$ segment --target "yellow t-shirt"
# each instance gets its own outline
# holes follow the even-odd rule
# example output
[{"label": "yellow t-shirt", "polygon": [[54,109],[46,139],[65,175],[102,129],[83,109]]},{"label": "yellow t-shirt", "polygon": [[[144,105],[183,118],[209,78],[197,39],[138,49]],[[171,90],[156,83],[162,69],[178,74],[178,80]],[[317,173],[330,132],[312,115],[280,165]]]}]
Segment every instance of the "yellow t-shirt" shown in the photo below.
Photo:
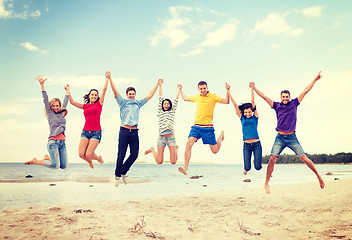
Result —
[{"label": "yellow t-shirt", "polygon": [[222,100],[222,98],[215,94],[209,92],[204,96],[200,96],[202,95],[198,94],[189,98],[191,102],[196,102],[197,106],[194,123],[196,124],[207,125],[211,125],[213,120],[213,114],[216,102],[220,103]]}]

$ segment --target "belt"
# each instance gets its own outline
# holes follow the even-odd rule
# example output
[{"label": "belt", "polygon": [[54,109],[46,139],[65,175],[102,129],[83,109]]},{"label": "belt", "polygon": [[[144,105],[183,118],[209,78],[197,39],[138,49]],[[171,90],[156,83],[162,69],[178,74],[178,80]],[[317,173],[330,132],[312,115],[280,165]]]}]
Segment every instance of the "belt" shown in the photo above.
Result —
[{"label": "belt", "polygon": [[129,129],[121,126],[120,129],[120,131],[131,132],[136,132],[140,129]]}]

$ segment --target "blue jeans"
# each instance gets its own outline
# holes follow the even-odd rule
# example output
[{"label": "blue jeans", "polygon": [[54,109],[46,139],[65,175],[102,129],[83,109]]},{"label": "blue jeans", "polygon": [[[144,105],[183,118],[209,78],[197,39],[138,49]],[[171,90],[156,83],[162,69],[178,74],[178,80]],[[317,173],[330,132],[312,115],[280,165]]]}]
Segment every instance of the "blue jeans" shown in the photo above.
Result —
[{"label": "blue jeans", "polygon": [[251,169],[251,156],[253,151],[254,157],[254,166],[256,170],[260,170],[262,167],[262,147],[260,141],[252,143],[248,143],[244,142],[243,148],[244,164],[244,168],[247,172],[248,171]]},{"label": "blue jeans", "polygon": [[296,155],[300,157],[305,155],[305,154],[297,138],[295,133],[286,135],[280,134],[278,133],[275,140],[274,144],[271,151],[271,155],[275,156],[279,156],[282,151],[283,151],[285,147],[288,147],[295,152]]},{"label": "blue jeans", "polygon": [[50,168],[56,169],[60,168],[63,169],[67,168],[68,163],[67,159],[67,153],[66,149],[65,140],[61,140],[49,139],[47,145],[47,149],[51,159],[51,161],[47,160],[44,161],[44,166]]},{"label": "blue jeans", "polygon": [[[138,157],[139,149],[139,142],[138,129],[129,129],[121,127],[120,129],[119,136],[118,150],[116,166],[115,171],[115,176],[117,177],[121,177],[121,174],[126,175],[130,168]],[[126,161],[124,163],[124,158],[125,158],[128,146],[130,147],[130,154]]]}]

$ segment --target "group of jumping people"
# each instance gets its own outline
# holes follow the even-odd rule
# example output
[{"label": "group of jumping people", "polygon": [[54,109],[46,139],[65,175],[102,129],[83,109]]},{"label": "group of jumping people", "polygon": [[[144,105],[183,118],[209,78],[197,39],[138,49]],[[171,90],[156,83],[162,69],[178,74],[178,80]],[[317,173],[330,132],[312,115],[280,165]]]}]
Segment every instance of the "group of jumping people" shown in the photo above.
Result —
[{"label": "group of jumping people", "polygon": [[[238,105],[231,94],[229,84],[225,83],[226,95],[224,99],[215,94],[210,92],[205,81],[199,81],[198,86],[199,94],[188,97],[184,92],[181,84],[177,84],[177,92],[174,100],[163,98],[162,87],[164,80],[160,78],[146,97],[136,101],[136,89],[132,87],[126,88],[126,99],[117,91],[110,72],[106,70],[105,75],[106,79],[100,97],[98,90],[92,89],[85,95],[83,104],[75,101],[71,95],[69,84],[64,87],[66,94],[62,104],[59,98],[54,98],[49,101],[44,85],[47,79],[41,75],[36,78],[41,87],[46,117],[50,127],[50,131],[47,146],[49,154],[44,156],[41,160],[34,158],[24,164],[35,164],[55,169],[68,167],[67,154],[65,142],[66,116],[68,112],[66,108],[69,101],[73,106],[83,110],[85,121],[78,149],[79,157],[86,161],[90,168],[94,169],[93,160],[104,164],[103,156],[98,156],[95,151],[101,140],[101,132],[100,117],[109,82],[120,110],[121,125],[119,130],[118,149],[115,173],[115,186],[119,185],[120,179],[126,184],[127,173],[137,158],[139,151],[139,144],[138,127],[140,108],[148,102],[159,88],[158,115],[158,132],[157,149],[151,147],[145,151],[146,155],[151,153],[159,165],[163,163],[165,146],[168,146],[170,153],[170,163],[175,164],[178,158],[178,150],[174,130],[174,120],[180,94],[184,101],[197,103],[194,124],[191,128],[185,148],[184,159],[184,166],[177,169],[183,174],[187,175],[193,144],[201,138],[204,145],[209,145],[212,153],[218,153],[224,139],[224,131],[216,138],[213,123],[213,114],[216,103],[228,104],[232,102],[242,125],[243,141],[244,175],[251,169],[251,156],[254,155],[254,168],[259,171],[262,167],[262,148],[257,128],[259,115],[254,99],[254,92],[268,103],[271,108],[275,110],[277,119],[277,135],[271,151],[271,156],[267,168],[266,178],[264,186],[267,193],[270,193],[269,181],[276,161],[283,149],[288,147],[314,172],[318,179],[321,189],[326,185],[312,162],[305,154],[296,136],[297,107],[314,85],[321,77],[320,72],[298,97],[291,100],[290,92],[286,90],[281,92],[281,102],[274,102],[257,88],[254,82],[248,82],[251,93],[251,102]],[[128,159],[124,160],[129,146],[130,152]]]}]

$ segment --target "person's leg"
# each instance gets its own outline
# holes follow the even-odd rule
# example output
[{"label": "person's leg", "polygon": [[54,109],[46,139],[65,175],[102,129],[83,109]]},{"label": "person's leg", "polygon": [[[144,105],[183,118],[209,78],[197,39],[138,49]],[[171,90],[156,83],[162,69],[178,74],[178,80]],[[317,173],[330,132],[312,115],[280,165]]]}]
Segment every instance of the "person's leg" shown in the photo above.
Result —
[{"label": "person's leg", "polygon": [[193,137],[189,137],[187,142],[184,157],[184,167],[179,167],[178,170],[185,175],[187,175],[188,168],[191,156],[191,152],[193,144],[198,140],[197,138]]},{"label": "person's leg", "polygon": [[155,160],[158,164],[162,164],[163,162],[164,150],[166,145],[165,142],[165,137],[159,135],[157,143],[157,151],[155,151],[154,147],[149,148],[146,152],[145,150],[145,155],[152,153]]},{"label": "person's leg", "polygon": [[300,159],[314,172],[317,177],[321,188],[324,189],[325,185],[324,181],[323,180],[315,167],[313,162],[305,155],[301,156],[300,155]]},{"label": "person's leg", "polygon": [[260,141],[259,142],[255,142],[253,145],[254,161],[254,166],[256,170],[260,170],[262,167],[262,147]]},{"label": "person's leg", "polygon": [[251,168],[251,159],[252,151],[250,147],[250,144],[244,143],[243,148],[244,165],[244,175],[248,174],[247,173]]},{"label": "person's leg", "polygon": [[47,149],[51,159],[51,161],[49,161],[45,160],[43,166],[54,169],[58,169],[60,166],[59,161],[59,146],[57,142],[59,142],[56,140],[48,140]]},{"label": "person's leg", "polygon": [[274,166],[278,157],[278,156],[271,155],[267,168],[266,179],[265,184],[264,186],[267,194],[270,194],[270,188],[269,183],[273,170],[274,170]]},{"label": "person's leg", "polygon": [[122,168],[121,175],[126,175],[130,168],[138,157],[139,149],[139,139],[138,132],[136,131],[134,132],[129,133],[129,141],[130,151],[130,155],[124,163],[123,162]]},{"label": "person's leg", "polygon": [[128,133],[124,131],[120,130],[119,134],[118,145],[118,149],[116,165],[115,172],[115,177],[121,177],[121,174],[123,163],[126,153],[129,142]]},{"label": "person's leg", "polygon": [[176,164],[178,157],[178,147],[179,149],[178,145],[174,146],[169,146],[170,156],[170,163],[172,164]]},{"label": "person's leg", "polygon": [[216,142],[216,145],[209,145],[211,150],[214,154],[218,153],[221,147],[222,143],[222,142],[224,139],[224,131],[222,131],[218,138]]},{"label": "person's leg", "polygon": [[60,166],[61,169],[63,169],[67,168],[68,162],[66,146],[65,141],[61,141],[59,149]]},{"label": "person's leg", "polygon": [[89,167],[93,169],[94,167],[92,163],[92,160],[88,159],[86,156],[86,152],[89,142],[90,141],[86,138],[82,137],[80,140],[78,152],[79,153],[79,157],[84,160],[89,164]]},{"label": "person's leg", "polygon": [[93,160],[97,160],[100,164],[104,163],[102,157],[95,154],[95,151],[100,142],[97,139],[91,138],[89,141],[86,151],[86,155],[85,153],[86,158],[92,161]]}]

